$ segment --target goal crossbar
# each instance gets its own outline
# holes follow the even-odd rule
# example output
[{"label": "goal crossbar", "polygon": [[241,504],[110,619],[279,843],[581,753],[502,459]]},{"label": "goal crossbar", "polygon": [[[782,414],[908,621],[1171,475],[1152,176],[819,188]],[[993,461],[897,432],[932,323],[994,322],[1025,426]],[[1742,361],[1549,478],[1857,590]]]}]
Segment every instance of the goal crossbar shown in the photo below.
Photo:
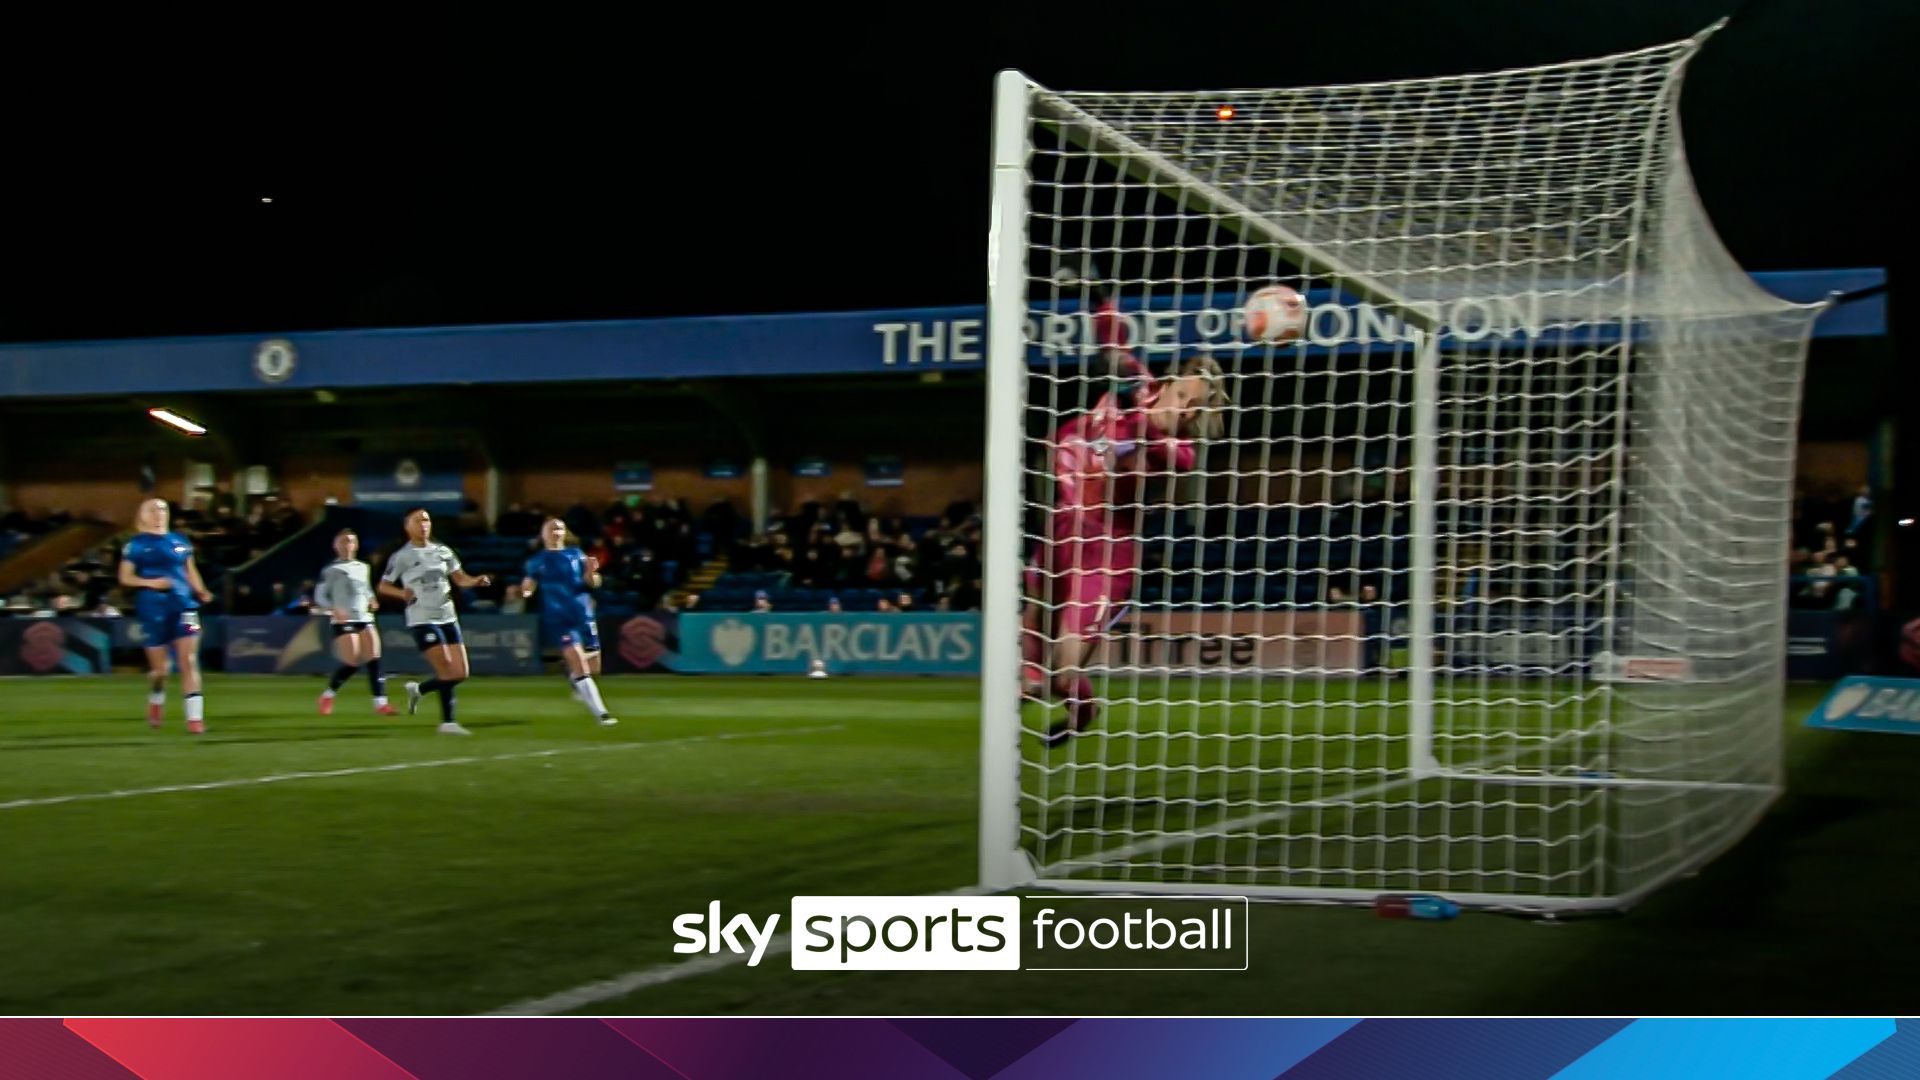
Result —
[{"label": "goal crossbar", "polygon": [[1225,227],[1242,233],[1249,240],[1269,246],[1305,272],[1316,274],[1358,296],[1389,308],[1411,326],[1433,332],[1440,322],[1431,305],[1417,302],[1321,250],[1272,219],[1178,166],[1077,106],[1021,75],[1032,91],[1034,118],[1054,128],[1062,138],[1086,149],[1127,174],[1155,186],[1173,196],[1216,209]]}]

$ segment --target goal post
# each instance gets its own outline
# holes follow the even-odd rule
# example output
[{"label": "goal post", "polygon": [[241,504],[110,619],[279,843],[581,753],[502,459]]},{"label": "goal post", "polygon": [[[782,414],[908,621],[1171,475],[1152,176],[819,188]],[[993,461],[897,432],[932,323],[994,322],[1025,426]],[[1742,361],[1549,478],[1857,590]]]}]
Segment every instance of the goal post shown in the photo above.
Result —
[{"label": "goal post", "polygon": [[[1337,902],[1415,888],[1490,907],[1541,910],[1623,907],[1738,841],[1778,790],[1787,528],[1801,376],[1816,306],[1784,303],[1756,286],[1721,245],[1690,181],[1676,110],[1683,73],[1702,36],[1594,60],[1485,74],[1343,86],[1209,92],[1058,92],[1004,71],[995,87],[990,234],[979,875],[982,886],[1205,892]],[[1150,408],[1159,385],[1195,357],[1207,357],[1217,431],[1195,422],[1188,456],[1154,454],[1132,437],[1075,442],[1071,477],[1055,455],[1099,418]],[[1305,297],[1305,326],[1286,340],[1249,335],[1241,310],[1249,294],[1280,283]],[[1090,706],[1084,731],[1048,739]],[[1081,502],[1060,509],[1063,476]]]},{"label": "goal post", "polygon": [[1018,775],[1022,771],[1019,705],[1019,622],[1023,518],[1028,474],[1024,465],[1026,380],[1028,265],[1027,234],[1030,83],[1019,72],[1001,72],[995,88],[989,247],[987,345],[989,364],[987,448],[982,551],[981,769],[979,883],[984,887],[1006,890],[1034,877],[1020,852]]}]

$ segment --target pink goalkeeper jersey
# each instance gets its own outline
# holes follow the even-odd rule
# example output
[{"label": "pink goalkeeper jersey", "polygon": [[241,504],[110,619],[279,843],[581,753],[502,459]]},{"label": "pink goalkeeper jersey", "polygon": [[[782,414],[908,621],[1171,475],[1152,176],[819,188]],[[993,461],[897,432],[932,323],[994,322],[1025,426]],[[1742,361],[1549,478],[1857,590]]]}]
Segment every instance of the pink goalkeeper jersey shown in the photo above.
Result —
[{"label": "pink goalkeeper jersey", "polygon": [[1092,410],[1063,424],[1053,436],[1053,462],[1056,481],[1054,535],[1118,539],[1130,537],[1136,532],[1148,477],[1187,471],[1194,463],[1194,449],[1191,441],[1157,432],[1143,409],[1120,411],[1112,394],[1104,395]]},{"label": "pink goalkeeper jersey", "polygon": [[[1053,529],[1054,535],[1126,539],[1136,533],[1146,480],[1152,475],[1183,472],[1192,468],[1195,456],[1193,442],[1155,429],[1143,406],[1123,411],[1113,393],[1103,395],[1090,411],[1064,423],[1051,439],[1056,488]],[[1136,400],[1150,405],[1159,390],[1146,366],[1127,350],[1129,333],[1114,301],[1108,301],[1095,310],[1092,320],[1098,342],[1113,352],[1124,375],[1139,383]]]}]

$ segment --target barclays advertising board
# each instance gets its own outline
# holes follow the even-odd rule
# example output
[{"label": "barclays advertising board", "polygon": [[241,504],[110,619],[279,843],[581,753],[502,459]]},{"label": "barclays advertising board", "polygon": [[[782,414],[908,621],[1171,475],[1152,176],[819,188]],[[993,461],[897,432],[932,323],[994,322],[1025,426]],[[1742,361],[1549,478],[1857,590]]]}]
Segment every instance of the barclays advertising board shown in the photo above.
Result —
[{"label": "barclays advertising board", "polygon": [[850,613],[699,613],[681,615],[678,624],[679,653],[673,670],[698,673],[803,674],[817,658],[834,674],[971,675],[979,671],[980,621],[979,613],[875,614]]},{"label": "barclays advertising board", "polygon": [[1806,726],[1825,729],[1907,734],[1920,734],[1920,679],[1861,676],[1850,676],[1838,682],[1806,721]]}]

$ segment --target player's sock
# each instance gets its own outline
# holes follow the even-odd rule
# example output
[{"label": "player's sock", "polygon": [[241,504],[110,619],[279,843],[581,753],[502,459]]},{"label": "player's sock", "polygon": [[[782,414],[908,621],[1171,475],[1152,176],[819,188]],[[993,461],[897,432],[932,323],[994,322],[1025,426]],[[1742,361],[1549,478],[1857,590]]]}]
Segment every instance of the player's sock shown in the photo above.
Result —
[{"label": "player's sock", "polygon": [[331,695],[337,693],[338,689],[346,683],[358,669],[357,666],[343,664],[334,671],[328,681],[327,694]]},{"label": "player's sock", "polygon": [[449,680],[435,679],[432,683],[437,683],[443,724],[456,724],[457,686],[461,680]]},{"label": "player's sock", "polygon": [[1048,745],[1055,745],[1091,727],[1097,718],[1098,712],[1090,679],[1084,675],[1070,678],[1063,675],[1055,679],[1055,689],[1065,700],[1067,717],[1051,726],[1047,739]]},{"label": "player's sock", "polygon": [[596,718],[605,717],[608,713],[594,680],[590,675],[581,675],[571,679],[575,695]]},{"label": "player's sock", "polygon": [[157,728],[163,724],[166,697],[163,678],[157,678],[150,681],[150,690],[147,701],[147,719],[150,727]]},{"label": "player's sock", "polygon": [[183,700],[188,732],[197,734],[204,729],[204,699],[201,692],[196,691],[185,693]]},{"label": "player's sock", "polygon": [[1076,731],[1083,730],[1091,726],[1097,716],[1097,706],[1093,689],[1090,679],[1083,675],[1075,679],[1071,690],[1067,698],[1068,709]]},{"label": "player's sock", "polygon": [[371,657],[364,666],[372,689],[372,693],[376,705],[387,705],[386,680],[381,668],[381,657]]},{"label": "player's sock", "polygon": [[1078,704],[1091,701],[1093,694],[1091,679],[1084,675],[1076,675],[1058,674],[1053,681],[1053,689],[1058,696],[1065,701],[1071,713]]},{"label": "player's sock", "polygon": [[1044,658],[1045,643],[1041,635],[1037,632],[1022,629],[1021,637],[1022,659],[1027,664],[1040,666]]},{"label": "player's sock", "polygon": [[1043,664],[1045,657],[1045,643],[1039,633],[1023,630],[1021,637],[1022,656],[1021,679],[1021,699],[1045,700],[1047,682]]}]

